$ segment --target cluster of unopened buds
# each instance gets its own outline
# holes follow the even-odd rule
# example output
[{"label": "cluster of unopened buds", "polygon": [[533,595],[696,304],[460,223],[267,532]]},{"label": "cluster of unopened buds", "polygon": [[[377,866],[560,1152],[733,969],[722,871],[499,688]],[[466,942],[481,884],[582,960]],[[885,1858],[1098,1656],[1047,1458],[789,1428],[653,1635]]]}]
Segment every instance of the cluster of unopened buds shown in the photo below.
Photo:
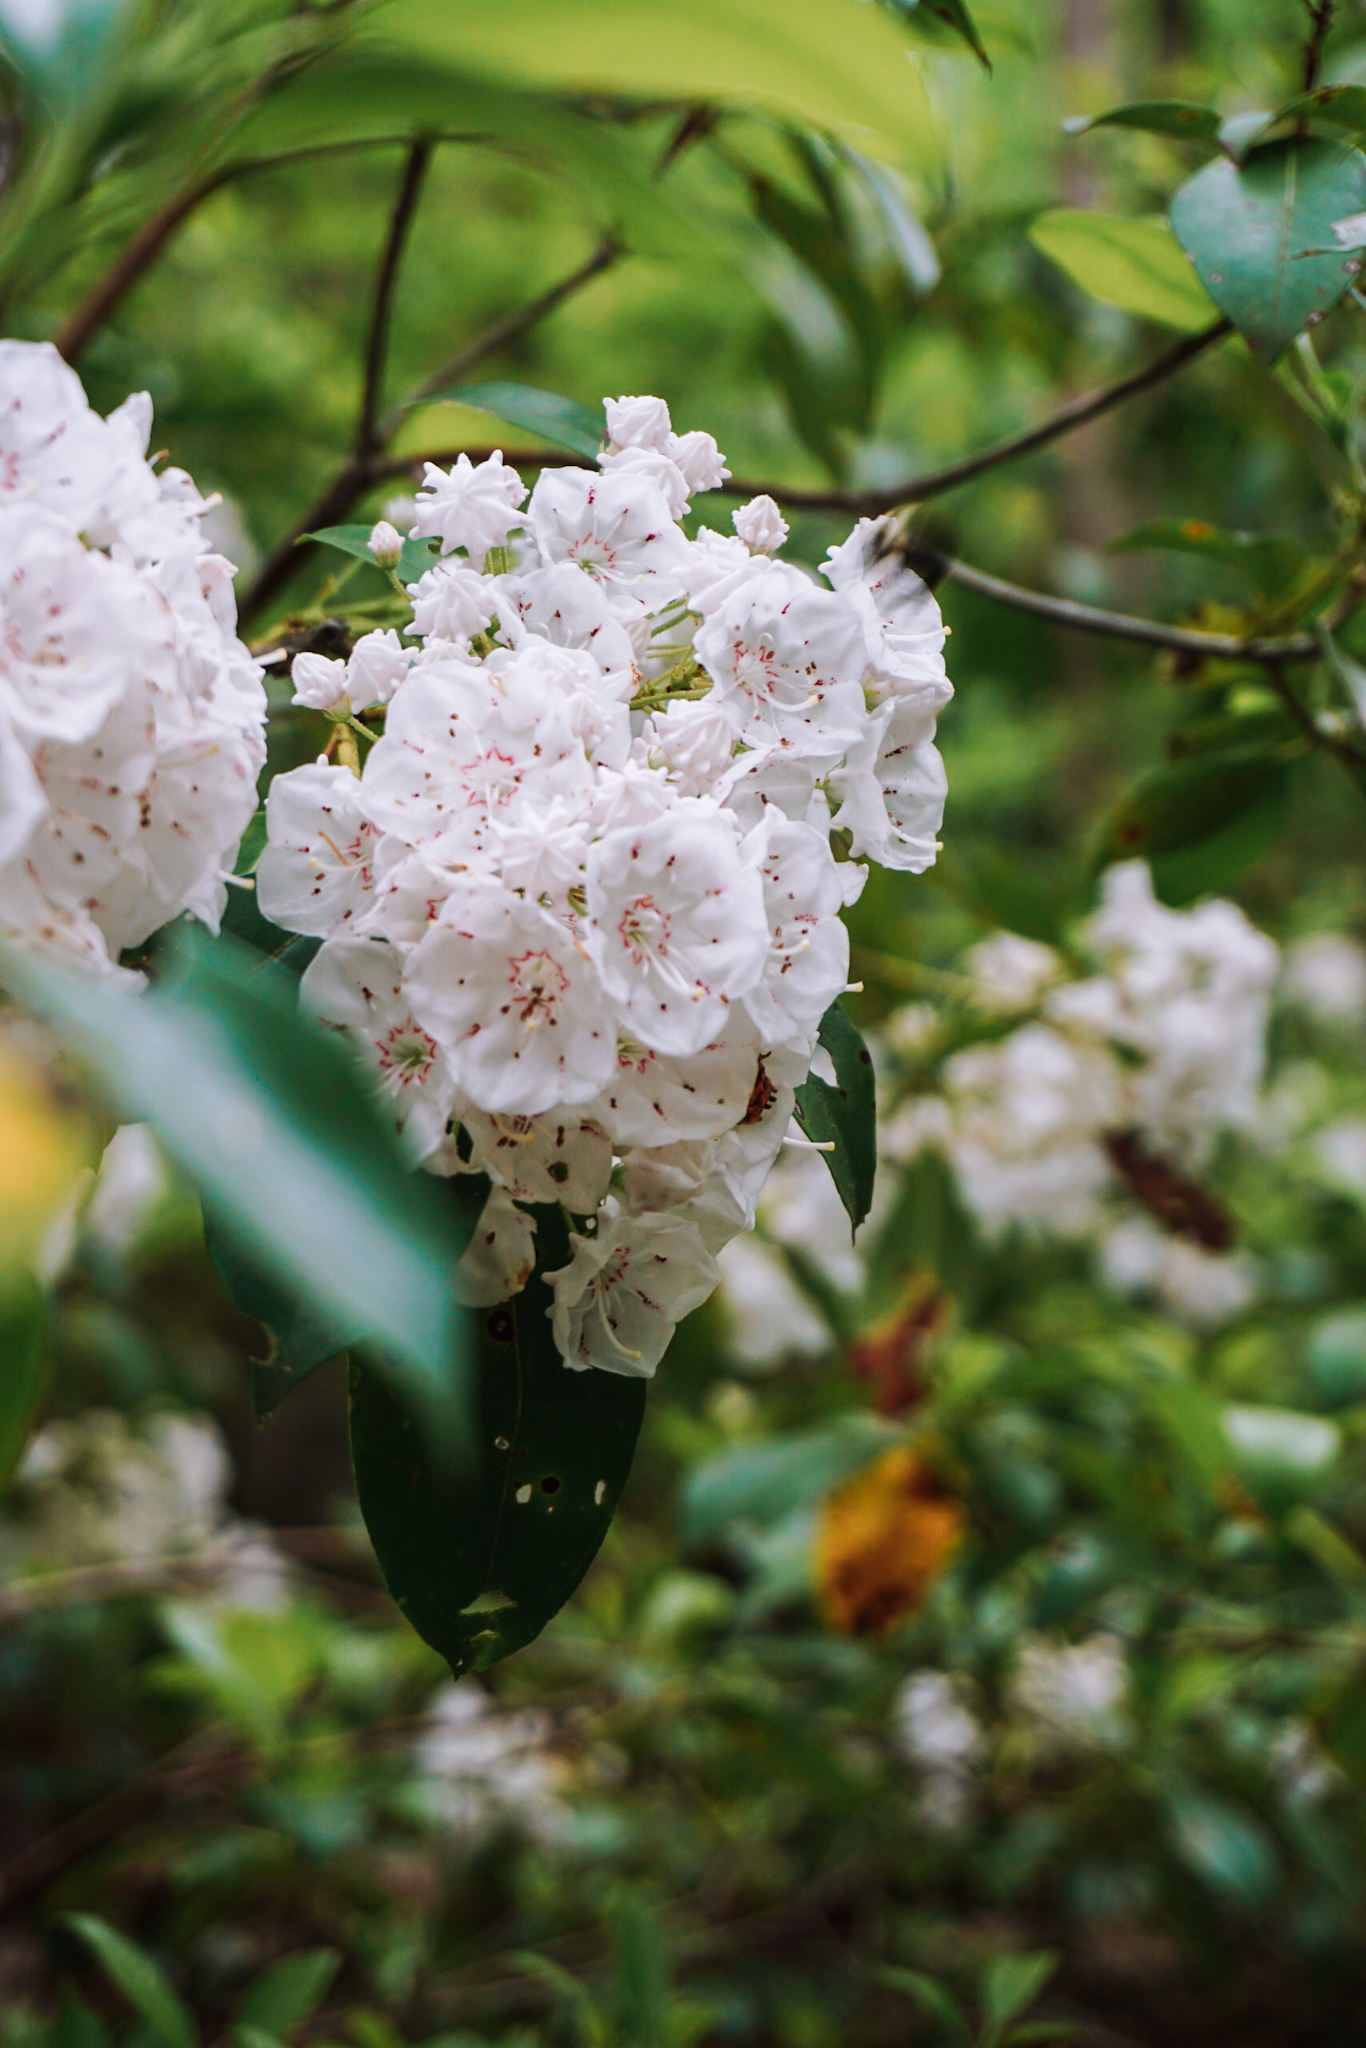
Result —
[{"label": "cluster of unopened buds", "polygon": [[262,671],[237,635],[232,565],[208,546],[200,524],[211,506],[182,470],[158,468],[147,456],[153,408],[147,394],[135,394],[106,419],[91,410],[78,377],[48,343],[0,341],[0,936],[109,975],[121,954],[186,910],[216,930],[242,833],[257,807],[256,782],[265,759]]},{"label": "cluster of unopened buds", "polygon": [[[945,788],[934,723],[949,694],[937,604],[868,520],[830,553],[822,582],[775,555],[788,533],[775,504],[761,497],[734,514],[734,534],[682,529],[691,494],[719,487],[728,473],[709,434],[676,434],[660,399],[609,400],[599,467],[545,468],[532,494],[500,457],[427,472],[411,537],[439,540],[439,556],[410,588],[412,626],[362,636],[346,661],[295,657],[296,701],[332,713],[345,748],[273,781],[257,892],[269,919],[323,942],[303,977],[303,1000],[321,1020],[350,1034],[386,1093],[416,1159],[434,1173],[486,1172],[493,1187],[460,1278],[466,1299],[487,1306],[517,1293],[535,1266],[535,1205],[559,1203],[573,1221],[570,1262],[552,1275],[554,1339],[568,1365],[652,1373],[679,1319],[713,1291],[718,1249],[752,1223],[758,1193],[793,1124],[794,1092],[810,1071],[822,1015],[848,985],[848,939],[840,915],[866,879],[861,857],[918,873],[935,859]],[[404,537],[382,522],[371,554],[393,570]]]}]

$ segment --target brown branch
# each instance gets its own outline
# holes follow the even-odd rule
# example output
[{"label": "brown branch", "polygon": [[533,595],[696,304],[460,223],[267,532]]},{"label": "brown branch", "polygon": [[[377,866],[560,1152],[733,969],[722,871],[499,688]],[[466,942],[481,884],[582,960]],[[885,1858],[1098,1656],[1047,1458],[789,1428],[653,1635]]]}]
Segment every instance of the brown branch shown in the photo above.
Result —
[{"label": "brown branch", "polygon": [[725,494],[747,498],[767,493],[794,509],[831,510],[873,517],[911,503],[922,502],[949,491],[1006,462],[1015,460],[1082,426],[1142,392],[1163,381],[1233,331],[1231,322],[1224,317],[1199,333],[1185,338],[1141,369],[1102,390],[1071,400],[1039,425],[975,455],[889,488],[862,490],[840,489],[789,489],[768,483],[730,479]]},{"label": "brown branch", "polygon": [[[373,483],[414,471],[423,460],[455,461],[455,454],[393,457],[384,452],[399,424],[413,406],[431,398],[448,382],[462,378],[483,359],[513,342],[618,258],[623,245],[612,236],[604,238],[587,261],[537,299],[505,316],[464,348],[410,398],[391,410],[380,424],[376,444],[368,451],[351,455],[289,534],[272,550],[240,604],[243,619],[259,612],[286,584],[303,558],[300,545],[310,533],[342,520],[357,498]],[[553,453],[510,457],[529,466],[562,466],[582,459]],[[475,461],[490,451],[463,450]]]},{"label": "brown branch", "polygon": [[394,292],[406,239],[412,223],[432,153],[432,144],[420,140],[409,149],[376,278],[372,312],[366,351],[363,388],[354,447],[356,461],[363,465],[379,446],[384,436],[379,426],[379,410],[387,354]]},{"label": "brown branch", "polygon": [[1274,669],[1277,664],[1318,660],[1321,652],[1317,641],[1311,633],[1273,639],[1241,639],[1236,636],[1172,626],[1046,595],[989,575],[924,543],[911,541],[902,548],[906,561],[933,588],[947,580],[1004,606],[1058,624],[1102,636],[1211,659],[1247,661]]},{"label": "brown branch", "polygon": [[1311,30],[1305,45],[1301,90],[1306,93],[1311,92],[1317,83],[1326,37],[1331,26],[1335,10],[1335,0],[1304,0],[1311,19]]},{"label": "brown branch", "polygon": [[461,350],[388,415],[381,438],[387,443],[409,410],[439,394],[444,388],[461,383],[483,360],[514,343],[620,257],[624,246],[614,234],[605,235],[587,261],[528,305],[515,309]]},{"label": "brown branch", "polygon": [[1266,663],[1267,681],[1310,745],[1334,757],[1352,779],[1361,793],[1366,794],[1366,753],[1321,728],[1313,713],[1290,684],[1280,660]]},{"label": "brown branch", "polygon": [[[73,367],[92,339],[187,218],[224,186],[246,175],[348,150],[399,146],[407,139],[401,136],[379,136],[311,146],[227,166],[173,198],[146,223],[54,339],[58,351]],[[452,132],[435,138],[444,142],[473,139],[461,132]]]}]

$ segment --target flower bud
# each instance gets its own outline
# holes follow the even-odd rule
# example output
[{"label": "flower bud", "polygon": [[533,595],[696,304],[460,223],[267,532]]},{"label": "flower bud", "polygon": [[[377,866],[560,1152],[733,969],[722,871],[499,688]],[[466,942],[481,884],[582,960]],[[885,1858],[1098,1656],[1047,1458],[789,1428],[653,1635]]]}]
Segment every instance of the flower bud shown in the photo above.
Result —
[{"label": "flower bud", "polygon": [[369,551],[378,565],[384,568],[396,568],[402,555],[403,538],[396,528],[385,519],[381,519],[372,529],[368,542]]},{"label": "flower bud", "polygon": [[347,663],[348,693],[353,706],[359,708],[387,704],[411,667],[415,650],[403,647],[396,632],[390,629],[373,631],[358,639]]},{"label": "flower bud", "polygon": [[775,502],[768,495],[760,495],[733,513],[733,524],[739,537],[753,553],[771,554],[783,545],[789,533],[789,527],[782,517]]},{"label": "flower bud", "polygon": [[346,662],[312,653],[304,652],[295,656],[291,673],[295,691],[292,703],[311,709],[344,716],[350,709],[347,667]]},{"label": "flower bud", "polygon": [[730,474],[715,440],[710,434],[700,430],[692,430],[682,435],[672,434],[669,439],[667,453],[683,474],[690,493],[704,492],[719,488]]},{"label": "flower bud", "polygon": [[662,399],[652,396],[623,396],[617,399],[604,399],[604,405],[609,440],[614,451],[636,446],[664,453],[671,431],[669,409]]}]

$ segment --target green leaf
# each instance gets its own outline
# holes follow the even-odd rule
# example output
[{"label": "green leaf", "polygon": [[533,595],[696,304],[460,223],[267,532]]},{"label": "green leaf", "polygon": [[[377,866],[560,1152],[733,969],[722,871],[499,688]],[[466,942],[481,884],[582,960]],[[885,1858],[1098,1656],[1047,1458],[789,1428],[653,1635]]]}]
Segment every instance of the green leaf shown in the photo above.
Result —
[{"label": "green leaf", "polygon": [[48,1363],[48,1318],[43,1294],[31,1276],[22,1267],[0,1274],[0,1409],[0,1494],[7,1486],[22,1457],[37,1415]]},{"label": "green leaf", "polygon": [[1172,225],[1206,288],[1262,361],[1272,363],[1301,330],[1318,322],[1338,301],[1362,267],[1360,253],[1311,253],[1333,247],[1333,222],[1366,208],[1366,159],[1357,151],[1326,142],[1300,141],[1260,148],[1242,167],[1223,158],[1206,165],[1176,193],[1171,206]]},{"label": "green leaf", "polygon": [[928,16],[943,24],[962,40],[990,73],[993,67],[964,0],[890,0],[894,11],[915,23]]},{"label": "green leaf", "polygon": [[568,1261],[567,1227],[558,1207],[535,1207],[538,1271],[512,1303],[479,1316],[473,1461],[456,1486],[433,1466],[411,1417],[374,1375],[352,1363],[351,1451],[360,1507],[389,1589],[411,1625],[458,1673],[499,1661],[537,1636],[578,1586],[604,1538],[628,1475],[645,1406],[645,1381],[597,1371],[571,1372],[555,1350],[548,1313],[551,1295],[542,1275]]},{"label": "green leaf", "polygon": [[1249,1908],[1264,1905],[1280,1886],[1280,1869],[1273,1842],[1259,1820],[1249,1811],[1191,1786],[1180,1790],[1170,1802],[1168,1825],[1174,1849],[1183,1862],[1215,1892],[1236,1903]]},{"label": "green leaf", "polygon": [[197,1183],[249,1259],[315,1316],[366,1328],[383,1343],[382,1368],[449,1441],[459,1420],[464,1372],[451,1279],[453,1262],[448,1210],[435,1186],[410,1170],[384,1117],[339,1042],[299,1017],[295,983],[288,975],[223,939],[180,943],[170,957],[182,967],[179,983],[129,995],[14,953],[4,957],[0,972],[15,996],[50,1021],[125,1118],[152,1122],[167,1149]]},{"label": "green leaf", "polygon": [[824,1495],[905,1438],[895,1424],[863,1411],[854,1411],[821,1428],[760,1444],[735,1447],[703,1461],[688,1474],[681,1496],[683,1542],[686,1550],[706,1549],[737,1523],[769,1527],[794,1510],[813,1507]]},{"label": "green leaf", "polygon": [[966,2043],[970,2038],[967,2022],[951,1992],[937,1980],[922,1973],[896,1966],[884,1965],[875,1970],[876,1981],[885,1988],[910,1999],[939,2023],[952,2041]]},{"label": "green leaf", "polygon": [[1316,1494],[1341,1451],[1341,1434],[1335,1423],[1321,1416],[1267,1406],[1233,1405],[1224,1408],[1221,1424],[1233,1450],[1235,1470],[1259,1504],[1274,1514],[1282,1513],[1300,1499]]},{"label": "green leaf", "polygon": [[1028,231],[1033,244],[1090,295],[1130,312],[1190,333],[1211,324],[1216,311],[1186,262],[1167,222],[1156,218],[1135,219],[1075,209],[1054,209],[1039,216]]},{"label": "green leaf", "polygon": [[127,0],[49,0],[44,6],[0,6],[0,52],[8,51],[21,74],[64,111],[94,95],[106,82],[114,43],[130,10]]},{"label": "green leaf", "polygon": [[1107,545],[1107,552],[1118,553],[1149,549],[1190,554],[1230,565],[1242,571],[1259,591],[1269,596],[1280,596],[1290,589],[1304,569],[1307,559],[1301,544],[1291,535],[1232,532],[1195,519],[1163,518],[1145,522],[1113,538]]},{"label": "green leaf", "polygon": [[237,2017],[237,2025],[256,2029],[281,2040],[311,2016],[331,1985],[341,1960],[339,1951],[321,1948],[285,1957],[247,1989]]},{"label": "green leaf", "polygon": [[981,1992],[984,2012],[989,2024],[1003,2028],[1031,2005],[1057,1970],[1060,1958],[1053,1951],[1033,1954],[1002,1955],[992,1958],[984,1969]]},{"label": "green leaf", "polygon": [[155,1962],[100,1918],[80,1913],[64,1913],[61,1921],[86,1943],[105,1970],[163,2048],[197,2048],[197,2031],[193,2018]]},{"label": "green leaf", "polygon": [[1326,1317],[1315,1326],[1309,1340],[1307,1359],[1310,1377],[1316,1391],[1325,1404],[1336,1407],[1366,1400],[1366,1309],[1347,1309]]},{"label": "green leaf", "polygon": [[591,408],[561,394],[514,383],[491,382],[451,387],[428,395],[422,404],[445,402],[461,404],[493,415],[594,462],[603,447],[606,426],[601,407]]},{"label": "green leaf", "polygon": [[1221,892],[1268,849],[1280,833],[1289,783],[1284,765],[1263,753],[1241,748],[1193,755],[1152,769],[1127,792],[1102,826],[1095,855],[1096,866],[1136,856],[1149,860],[1158,898],[1176,907],[1204,894]]},{"label": "green leaf", "polygon": [[[262,1325],[270,1342],[265,1358],[252,1360],[252,1402],[256,1420],[263,1423],[316,1367],[369,1336],[371,1321],[318,1310],[305,1296],[283,1287],[243,1247],[214,1205],[204,1204],[205,1237],[209,1254],[237,1309]],[[487,1200],[490,1184],[485,1174],[460,1174],[434,1182],[435,1200],[444,1207],[448,1256],[454,1263],[466,1250]]]},{"label": "green leaf", "polygon": [[1221,118],[1213,108],[1173,98],[1128,103],[1092,117],[1074,117],[1064,120],[1061,125],[1068,135],[1079,136],[1101,126],[1123,127],[1218,147]]},{"label": "green leaf", "polygon": [[819,1028],[819,1043],[829,1054],[836,1078],[833,1086],[813,1073],[796,1092],[796,1117],[806,1137],[826,1148],[825,1159],[855,1233],[871,1208],[876,1167],[876,1118],[874,1081],[871,1057],[862,1038],[838,1000],[826,1011]]},{"label": "green leaf", "polygon": [[[319,530],[301,537],[333,548],[374,568],[378,567],[368,545],[374,525],[348,524]],[[405,540],[395,573],[401,582],[408,584],[415,583],[436,560],[435,543],[430,539],[409,539]]]},{"label": "green leaf", "polygon": [[1229,122],[1221,139],[1230,154],[1242,160],[1276,129],[1293,122],[1313,131],[1350,139],[1366,133],[1366,87],[1356,83],[1320,86],[1309,92],[1297,94],[1267,115],[1242,117],[1248,125],[1231,131]]},{"label": "green leaf", "polygon": [[1219,1408],[1209,1392],[1189,1379],[1174,1378],[1157,1381],[1149,1390],[1148,1401],[1157,1418],[1206,1489],[1212,1493],[1231,1472],[1233,1463],[1232,1445],[1224,1429]]},{"label": "green leaf", "polygon": [[921,137],[927,149],[932,133],[924,91],[901,33],[888,12],[856,0],[654,0],[645,8],[636,0],[503,0],[495,11],[475,0],[391,0],[369,13],[356,44],[409,50],[425,63],[449,62],[464,71],[518,87],[573,94],[621,94],[656,103],[664,80],[672,102],[761,106],[787,119],[853,134],[873,128],[903,144]]}]

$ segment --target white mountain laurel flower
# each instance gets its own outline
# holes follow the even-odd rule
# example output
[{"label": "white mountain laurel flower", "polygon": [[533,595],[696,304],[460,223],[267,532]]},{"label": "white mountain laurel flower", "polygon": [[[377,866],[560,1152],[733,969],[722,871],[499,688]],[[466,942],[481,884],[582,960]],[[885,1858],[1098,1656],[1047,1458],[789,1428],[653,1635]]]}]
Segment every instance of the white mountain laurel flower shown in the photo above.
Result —
[{"label": "white mountain laurel flower", "polygon": [[[321,762],[275,778],[257,896],[267,917],[324,942],[304,977],[304,999],[320,1023],[348,1033],[409,1149],[435,1174],[486,1172],[493,1188],[456,1282],[463,1299],[483,1306],[518,1293],[534,1266],[534,1209],[555,1202],[574,1220],[570,1261],[551,1280],[554,1341],[568,1366],[651,1374],[679,1320],[718,1284],[717,1252],[753,1224],[757,1200],[786,1137],[823,1014],[847,986],[849,953],[842,917],[866,871],[831,850],[832,799],[862,850],[915,869],[932,861],[944,792],[933,721],[947,694],[937,607],[917,577],[888,570],[865,533],[828,565],[828,586],[767,554],[788,530],[768,500],[744,508],[736,536],[682,530],[689,495],[725,481],[724,458],[705,432],[676,433],[661,399],[609,399],[600,466],[544,469],[531,496],[501,458],[428,470],[412,531],[439,538],[444,554],[411,587],[411,626],[363,636],[345,665],[304,667],[303,682],[352,705],[385,704],[384,731],[353,772]],[[487,561],[515,533],[515,567]]]},{"label": "white mountain laurel flower", "polygon": [[106,419],[91,410],[78,376],[48,343],[0,341],[0,778],[0,936],[104,974],[116,973],[119,954],[187,910],[216,931],[242,834],[256,807],[256,780],[265,759],[265,700],[260,666],[236,635],[231,566],[210,549],[199,524],[211,506],[182,470],[155,471],[146,456],[153,411],[147,394],[135,394]]},{"label": "white mountain laurel flower", "polygon": [[378,566],[386,568],[396,568],[401,558],[404,541],[403,535],[386,519],[382,518],[372,529],[367,542],[368,549]]}]

